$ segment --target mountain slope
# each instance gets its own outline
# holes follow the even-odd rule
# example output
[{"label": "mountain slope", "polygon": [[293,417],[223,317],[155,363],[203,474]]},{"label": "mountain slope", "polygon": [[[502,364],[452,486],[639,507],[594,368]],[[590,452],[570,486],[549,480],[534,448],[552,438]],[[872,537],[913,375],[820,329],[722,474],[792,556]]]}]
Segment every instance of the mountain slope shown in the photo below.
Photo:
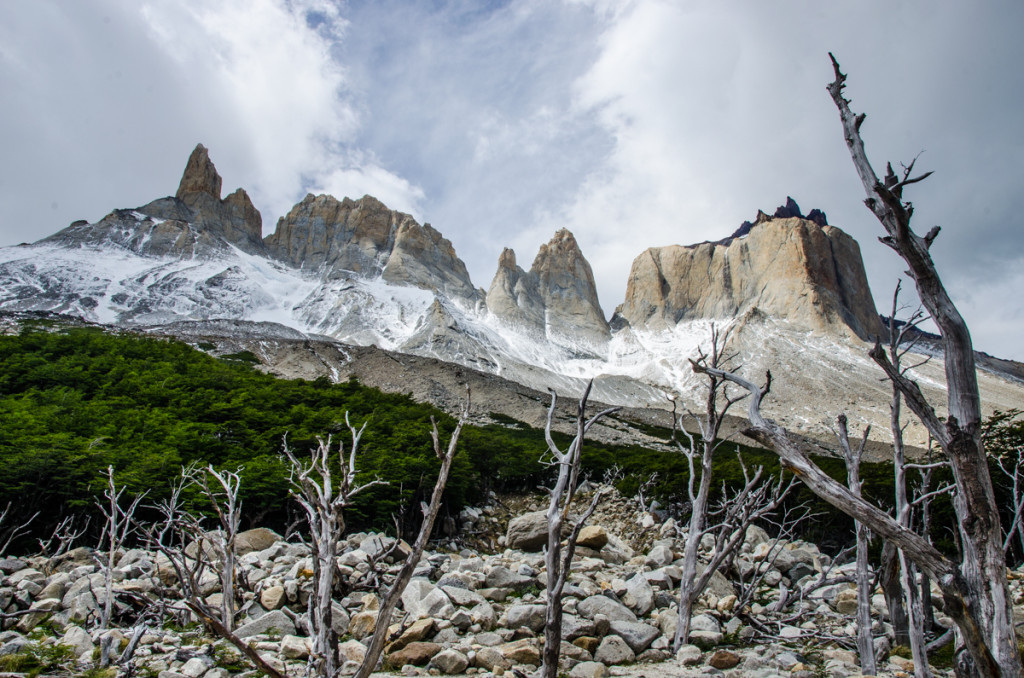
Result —
[{"label": "mountain slope", "polygon": [[[609,324],[598,300],[592,272],[574,236],[563,229],[541,248],[528,272],[517,266],[515,253],[505,249],[488,292],[476,288],[450,242],[436,230],[367,196],[357,200],[308,195],[278,222],[275,233],[260,240],[261,218],[242,189],[220,199],[222,180],[202,145],[192,152],[176,194],[134,209],[116,210],[93,225],[81,221],[35,244],[0,249],[0,310],[61,312],[96,322],[174,333],[185,322],[231,322],[254,343],[274,340],[273,322],[312,340],[376,347],[464,366],[538,390],[577,395],[594,378],[594,398],[618,406],[666,408],[670,392],[697,406],[704,383],[692,373],[689,361],[708,346],[713,325],[728,332],[729,346],[744,374],[758,380],[769,368],[776,377],[765,412],[801,433],[829,439],[833,417],[845,411],[853,422],[871,422],[880,440],[887,437],[889,392],[876,367],[866,358],[869,337],[884,335],[867,283],[857,243],[815,210],[805,218],[791,199],[770,218],[763,213],[724,241],[647,249],[634,261],[625,298]],[[1024,406],[1022,382],[992,372],[981,374],[986,411]],[[914,371],[933,403],[943,403],[941,358]],[[307,369],[337,379],[342,373],[315,362]],[[924,445],[923,430],[910,429],[911,444]]]}]

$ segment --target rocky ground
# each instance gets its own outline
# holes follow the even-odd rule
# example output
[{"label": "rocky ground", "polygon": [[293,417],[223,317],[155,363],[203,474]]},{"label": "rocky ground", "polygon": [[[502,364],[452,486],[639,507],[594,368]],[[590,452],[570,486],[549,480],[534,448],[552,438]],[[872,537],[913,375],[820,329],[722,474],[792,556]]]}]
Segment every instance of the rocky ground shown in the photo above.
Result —
[{"label": "rocky ground", "polygon": [[[695,610],[690,645],[671,653],[684,533],[671,519],[664,522],[637,510],[634,502],[616,495],[606,500],[583,534],[564,597],[563,668],[573,678],[612,676],[774,676],[847,678],[860,675],[854,644],[855,590],[841,580],[819,588],[783,611],[772,611],[781,587],[805,586],[826,572],[831,579],[849,575],[848,566],[837,566],[813,544],[772,540],[762,529],[751,528],[729,578],[717,572]],[[114,622],[107,631],[96,626],[105,599],[104,555],[86,547],[57,556],[0,559],[0,608],[5,614],[0,641],[0,673],[35,670],[47,674],[110,676],[127,674],[160,678],[225,678],[230,675],[256,675],[234,646],[210,636],[173,607],[180,607],[173,569],[163,555],[135,548],[121,553],[113,570]],[[463,511],[461,537],[438,545],[423,558],[391,624],[392,639],[386,650],[384,670],[408,675],[470,674],[482,677],[530,674],[539,665],[544,623],[543,527],[537,498],[495,498],[486,506]],[[236,631],[278,669],[292,676],[304,675],[310,647],[305,611],[311,585],[312,566],[307,545],[286,542],[268,529],[243,532],[238,541],[241,609]],[[341,639],[345,675],[355,672],[377,620],[380,599],[373,585],[374,563],[394,541],[385,535],[360,533],[346,537],[338,561],[348,591],[335,604],[334,625]],[[913,671],[907,660],[888,652],[891,632],[882,595],[873,599],[877,648],[885,655],[879,675],[901,676]],[[222,594],[215,571],[200,581],[207,600],[217,605]],[[116,666],[137,626],[146,623],[129,663]],[[378,563],[384,580],[398,571],[399,563]],[[97,669],[104,644],[113,660],[110,669]],[[764,576],[756,589],[746,590],[739,579],[751,580],[758,571]],[[496,544],[495,553],[469,548],[470,544]],[[1018,605],[1024,593],[1015,579],[1012,592]],[[950,624],[939,612],[939,624]]]}]

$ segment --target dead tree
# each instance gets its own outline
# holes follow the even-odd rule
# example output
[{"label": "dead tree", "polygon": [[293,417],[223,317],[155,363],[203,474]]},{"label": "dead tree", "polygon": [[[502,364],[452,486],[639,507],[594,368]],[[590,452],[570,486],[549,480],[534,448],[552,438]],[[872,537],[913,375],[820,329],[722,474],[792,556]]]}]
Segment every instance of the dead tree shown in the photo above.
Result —
[{"label": "dead tree", "polygon": [[377,618],[377,623],[367,648],[365,658],[353,678],[368,678],[375,669],[382,653],[388,636],[388,628],[391,617],[421,558],[433,529],[434,523],[441,508],[442,498],[453,461],[456,454],[458,441],[463,427],[468,419],[470,404],[470,393],[467,385],[467,397],[462,413],[450,438],[446,449],[442,449],[437,423],[431,418],[432,427],[431,434],[434,454],[442,463],[434,486],[429,505],[423,505],[423,520],[419,532],[410,552],[391,587],[383,598]]},{"label": "dead tree", "polygon": [[[166,558],[174,571],[185,610],[194,615],[213,633],[231,643],[261,671],[272,678],[287,678],[261,657],[255,648],[234,633],[234,572],[230,572],[230,590],[222,590],[222,599],[231,598],[230,607],[224,601],[218,609],[209,604],[202,592],[201,581],[210,573],[218,569],[223,589],[225,582],[226,559],[234,563],[234,549],[238,523],[240,479],[238,473],[218,472],[211,467],[205,470],[190,466],[182,468],[180,479],[172,488],[171,497],[157,506],[163,518],[162,524],[152,526],[149,537],[150,545]],[[235,531],[227,535],[222,528],[220,535],[205,530],[200,517],[184,510],[180,499],[182,491],[192,484],[198,485],[212,504],[222,526],[234,526]],[[216,490],[204,476],[209,472],[222,490]],[[225,552],[230,548],[231,553],[229,559]]]},{"label": "dead tree", "polygon": [[[895,250],[907,264],[922,303],[940,331],[944,352],[948,417],[942,422],[915,382],[894,367],[879,344],[869,353],[901,393],[910,408],[934,438],[949,461],[957,489],[954,505],[963,554],[959,565],[943,572],[928,572],[939,584],[964,637],[958,644],[957,667],[961,675],[1020,675],[1024,672],[1016,644],[1005,567],[1002,530],[982,439],[982,421],[974,351],[968,327],[942,284],[929,250],[940,230],[937,226],[921,237],[910,228],[913,206],[903,199],[904,188],[928,177],[931,172],[912,177],[913,161],[898,177],[889,164],[884,180],[879,180],[869,161],[859,132],[866,115],[853,113],[843,93],[846,77],[831,54],[835,78],[827,88],[839,112],[848,149],[867,196],[865,202],[887,233],[882,242]],[[917,558],[904,548],[913,561]]]},{"label": "dead tree", "polygon": [[[907,615],[908,640],[914,662],[915,678],[932,678],[925,648],[924,625],[924,612],[918,585],[917,568],[900,549],[898,555],[900,579]],[[894,489],[896,518],[901,526],[910,529],[912,504],[908,497],[907,478],[908,464],[906,460],[904,438],[905,425],[901,423],[902,394],[894,381],[890,406],[890,428],[893,444]],[[916,365],[903,367],[903,359],[916,343],[912,340],[907,341],[908,333],[915,329],[923,318],[923,314],[918,308],[906,322],[897,329],[895,320],[899,306],[900,282],[894,292],[890,320],[888,350],[890,363],[894,370],[905,376],[915,367],[927,362],[927,358]]]},{"label": "dead tree", "polygon": [[551,432],[557,398],[556,393],[549,389],[551,398],[545,431],[545,437],[551,457],[549,464],[557,468],[556,484],[549,490],[550,498],[546,516],[547,520],[548,543],[545,555],[547,604],[545,626],[545,638],[540,675],[544,678],[556,678],[561,647],[562,609],[562,593],[568,576],[578,537],[586,522],[593,513],[602,495],[600,490],[595,493],[588,507],[572,526],[563,551],[561,541],[563,527],[569,519],[569,511],[579,485],[581,453],[585,434],[600,419],[621,409],[617,407],[602,410],[590,418],[586,419],[586,407],[593,381],[587,386],[578,404],[576,422],[576,435],[564,452],[555,444]]},{"label": "dead tree", "polygon": [[211,544],[219,561],[218,569],[222,594],[220,620],[226,628],[233,629],[235,624],[236,598],[236,552],[235,541],[239,531],[241,514],[240,483],[240,468],[233,472],[227,471],[218,471],[210,464],[205,470],[197,471],[194,475],[194,480],[214,510],[220,527],[219,531],[203,535],[199,545],[201,553],[207,543]]},{"label": "dead tree", "polygon": [[[683,426],[682,415],[676,417],[676,399],[672,398],[673,410],[673,430],[672,441],[687,459],[689,472],[687,490],[691,508],[688,533],[684,551],[682,579],[680,586],[677,632],[674,641],[675,650],[688,641],[690,628],[690,620],[693,603],[702,591],[703,587],[696,587],[698,545],[705,531],[712,478],[712,464],[715,453],[723,442],[719,437],[722,424],[729,409],[747,394],[732,399],[728,392],[728,382],[709,375],[703,417],[690,415],[697,423],[701,433],[700,478],[699,485],[694,489],[696,473],[695,463],[698,453],[696,442]],[[717,326],[711,326],[711,355],[700,352],[697,362],[717,368],[721,367],[730,359],[725,353],[725,346],[728,334],[720,335]],[[677,428],[688,440],[688,445],[683,445],[676,435]],[[719,410],[719,396],[724,402]]]},{"label": "dead tree", "polygon": [[13,516],[11,513],[12,504],[10,501],[0,514],[0,557],[5,555],[12,542],[29,533],[29,527],[40,512],[36,512],[23,522],[12,524]]},{"label": "dead tree", "polygon": [[347,458],[342,443],[337,446],[340,476],[336,491],[332,470],[332,438],[318,439],[318,446],[312,450],[310,462],[300,462],[288,447],[286,438],[283,444],[283,451],[290,464],[290,479],[294,488],[293,495],[305,513],[313,554],[313,590],[309,600],[309,618],[313,643],[309,664],[311,675],[333,678],[339,673],[337,637],[333,630],[333,595],[337,570],[338,542],[345,530],[343,511],[360,492],[383,482],[375,479],[359,485],[356,481],[356,458],[365,423],[357,430],[351,423],[347,411],[344,419],[352,437]]},{"label": "dead tree", "polygon": [[[871,624],[871,580],[868,563],[868,549],[870,533],[866,525],[855,520],[856,541],[857,629],[857,645],[862,674],[873,675],[877,673]],[[856,450],[850,443],[846,415],[842,414],[837,419],[837,437],[844,456],[847,470],[847,484],[851,493],[857,497],[861,497],[862,484],[859,474],[861,460],[870,432],[870,424],[865,428],[861,441]]]},{"label": "dead tree", "polygon": [[104,518],[104,526],[100,541],[107,549],[107,561],[104,570],[104,587],[105,599],[100,618],[100,629],[106,629],[110,622],[113,609],[113,570],[117,561],[117,553],[127,539],[137,531],[137,525],[134,520],[134,514],[140,502],[145,497],[146,492],[134,497],[125,507],[121,505],[121,498],[125,491],[125,487],[117,488],[114,479],[114,469],[109,465],[106,474],[107,480],[104,496],[105,502],[96,502]]}]

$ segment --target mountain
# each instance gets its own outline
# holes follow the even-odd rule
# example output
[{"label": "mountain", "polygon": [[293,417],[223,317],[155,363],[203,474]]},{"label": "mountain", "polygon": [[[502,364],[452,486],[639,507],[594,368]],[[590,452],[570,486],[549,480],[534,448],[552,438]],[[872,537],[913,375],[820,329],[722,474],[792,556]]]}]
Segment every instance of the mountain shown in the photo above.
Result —
[{"label": "mountain", "polygon": [[[689,360],[708,347],[713,327],[727,331],[728,348],[745,374],[756,379],[770,368],[776,378],[764,411],[800,434],[830,440],[833,417],[845,411],[853,422],[873,423],[879,440],[887,437],[889,391],[866,354],[870,338],[886,334],[874,306],[857,243],[814,209],[805,217],[791,198],[770,217],[763,212],[724,241],[648,248],[633,261],[625,299],[608,322],[598,299],[593,272],[573,234],[563,228],[539,249],[528,272],[519,266],[514,251],[504,249],[488,291],[476,287],[450,241],[437,230],[366,195],[358,200],[308,195],[279,220],[274,233],[262,239],[262,218],[242,188],[221,199],[222,180],[202,144],[191,153],[176,194],[133,209],[119,209],[93,224],[82,221],[34,244],[0,249],[0,311],[62,313],[101,323],[142,329],[254,351],[274,370],[290,376],[325,375],[336,380],[358,371],[300,346],[337,344],[337,355],[351,355],[351,346],[374,346],[391,358],[375,363],[386,366],[407,354],[428,358],[418,369],[464,374],[466,368],[543,394],[548,387],[573,397],[593,378],[595,399],[611,404],[665,410],[671,392],[697,408],[703,383],[691,370]],[[980,379],[987,411],[1024,406],[1021,366],[989,359]],[[451,377],[418,379],[381,367],[376,372],[380,386],[451,404]],[[943,403],[940,354],[914,372],[934,404]],[[922,429],[910,429],[912,444],[926,443]],[[513,416],[524,419],[521,398]]]}]

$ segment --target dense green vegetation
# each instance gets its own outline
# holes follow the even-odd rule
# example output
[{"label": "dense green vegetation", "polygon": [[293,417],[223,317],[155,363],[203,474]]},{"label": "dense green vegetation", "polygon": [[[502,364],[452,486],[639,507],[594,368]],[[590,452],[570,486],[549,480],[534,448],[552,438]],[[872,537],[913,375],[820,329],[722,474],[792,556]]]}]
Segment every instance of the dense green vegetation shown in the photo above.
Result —
[{"label": "dense green vegetation", "polygon": [[[25,326],[19,335],[0,336],[0,509],[10,501],[21,517],[41,510],[37,533],[69,512],[93,513],[93,499],[101,490],[101,474],[108,464],[115,468],[117,482],[133,493],[148,491],[150,500],[165,496],[183,464],[193,462],[231,469],[242,467],[245,523],[282,528],[289,518],[288,477],[279,453],[285,434],[292,449],[300,453],[313,446],[317,435],[330,435],[348,445],[345,412],[356,426],[369,422],[360,447],[360,467],[365,478],[378,477],[389,483],[365,492],[346,516],[352,529],[391,527],[393,514],[402,516],[406,527],[415,526],[418,511],[402,511],[419,503],[433,487],[438,466],[430,442],[431,417],[437,418],[444,440],[454,427],[454,420],[431,406],[349,382],[282,380],[255,370],[255,356],[243,353],[216,358],[176,341],[132,335],[116,335],[89,328],[65,328],[39,323]],[[548,470],[539,461],[545,449],[542,432],[495,414],[496,425],[466,427],[445,496],[449,516],[468,503],[480,501],[488,490],[535,490],[545,481]],[[620,489],[629,494],[656,472],[654,494],[666,505],[684,505],[687,460],[676,453],[587,442],[584,454],[586,471],[596,478],[614,466],[621,470]],[[817,501],[801,486],[789,503],[809,502],[819,517],[804,526],[804,536],[829,548],[844,545],[852,531],[849,519]],[[884,507],[891,496],[892,471],[888,464],[866,464],[862,470],[867,495]],[[742,471],[735,455],[725,450],[716,464],[716,491],[742,483]],[[778,460],[770,452],[741,448],[748,467],[764,466],[766,473],[779,474]],[[948,500],[935,504],[938,541],[948,540],[944,526],[952,525]],[[843,463],[835,458],[817,460],[834,478],[845,478]]]}]

